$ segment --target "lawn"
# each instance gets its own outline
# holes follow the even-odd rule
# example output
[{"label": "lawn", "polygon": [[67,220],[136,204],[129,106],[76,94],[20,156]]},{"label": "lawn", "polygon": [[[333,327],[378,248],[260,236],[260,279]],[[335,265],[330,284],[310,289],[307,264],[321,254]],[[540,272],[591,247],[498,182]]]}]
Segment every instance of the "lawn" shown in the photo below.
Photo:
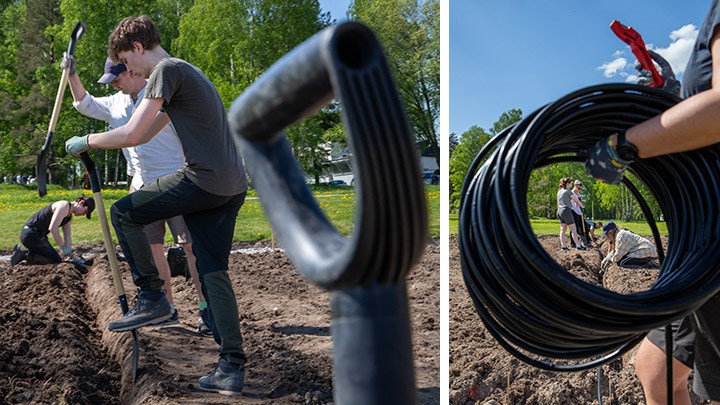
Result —
[{"label": "lawn", "polygon": [[[73,200],[81,194],[92,195],[91,190],[68,190],[53,185],[48,186],[48,196],[39,197],[35,188],[12,184],[0,184],[0,214],[3,218],[0,222],[0,251],[8,251],[17,243],[22,226],[32,214],[51,202],[61,200]],[[354,211],[354,188],[339,186],[313,186],[312,190],[321,208],[339,231],[345,235],[350,235],[353,229]],[[252,189],[238,215],[233,241],[240,242],[271,239],[272,232],[259,200]],[[92,219],[88,220],[82,216],[73,218],[72,237],[73,245],[102,244],[102,235],[97,215],[92,215]],[[439,237],[439,185],[425,185],[428,205],[429,232],[432,237]],[[110,189],[101,191],[107,212],[114,201],[128,194],[126,190],[117,190]],[[172,236],[166,232],[166,243],[172,243]]]},{"label": "lawn", "polygon": [[[558,219],[538,219],[530,219],[530,224],[535,235],[559,235],[560,228]],[[645,221],[626,221],[612,220],[619,226],[628,229],[641,236],[651,236],[652,234],[650,227]],[[449,228],[451,234],[456,235],[458,232],[458,213],[453,213],[449,215],[450,221]],[[664,236],[668,235],[667,227],[665,222],[658,222],[657,225],[660,235]],[[606,222],[606,219],[594,219],[597,221]],[[596,231],[596,236],[600,235],[601,231]]]}]

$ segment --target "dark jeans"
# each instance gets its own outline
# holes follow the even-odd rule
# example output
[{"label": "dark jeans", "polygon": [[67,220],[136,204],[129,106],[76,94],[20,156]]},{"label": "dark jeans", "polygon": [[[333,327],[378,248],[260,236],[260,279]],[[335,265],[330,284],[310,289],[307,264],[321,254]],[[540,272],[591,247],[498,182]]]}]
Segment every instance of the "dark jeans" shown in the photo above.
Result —
[{"label": "dark jeans", "polygon": [[201,279],[206,274],[217,271],[226,271],[228,267],[228,258],[231,246],[237,214],[244,201],[246,193],[233,196],[220,196],[204,191],[179,172],[164,177],[119,200],[111,206],[110,215],[120,244],[131,268],[134,283],[143,290],[161,290],[163,286],[152,256],[144,226],[153,222],[179,215],[183,215],[193,241],[193,250],[197,259],[196,266]]},{"label": "dark jeans", "polygon": [[38,231],[34,228],[27,226],[23,226],[20,235],[20,241],[28,249],[27,262],[30,264],[46,264],[61,263],[62,259],[54,248],[53,248],[48,239],[47,233],[43,233]]},{"label": "dark jeans", "polygon": [[117,201],[111,208],[110,214],[118,239],[132,272],[133,281],[140,289],[150,291],[161,291],[164,283],[159,276],[152,256],[147,236],[144,229],[146,225],[161,219],[182,215],[192,238],[198,274],[221,339],[221,355],[244,359],[237,304],[227,271],[237,214],[244,202],[246,193],[230,196],[220,196],[204,191],[180,172],[163,177]]},{"label": "dark jeans", "polygon": [[[584,222],[581,215],[578,214],[574,211],[572,211],[572,215],[576,226],[576,230],[578,237],[583,243],[585,245],[587,245],[589,239],[586,231],[584,226]],[[575,244],[571,237],[571,246],[575,247]]]}]

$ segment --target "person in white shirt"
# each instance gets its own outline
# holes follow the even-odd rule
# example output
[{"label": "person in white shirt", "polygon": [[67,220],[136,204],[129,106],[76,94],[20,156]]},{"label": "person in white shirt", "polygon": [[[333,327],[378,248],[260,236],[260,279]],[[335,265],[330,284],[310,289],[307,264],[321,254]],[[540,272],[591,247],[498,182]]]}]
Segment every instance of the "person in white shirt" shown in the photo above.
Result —
[{"label": "person in white shirt", "polygon": [[[126,125],[137,106],[143,98],[146,82],[144,78],[129,74],[124,64],[115,64],[108,58],[105,63],[104,73],[97,83],[109,84],[119,92],[105,97],[94,97],[87,92],[75,71],[75,58],[65,55],[63,65],[71,63],[69,82],[73,99],[73,106],[82,114],[108,123],[110,129]],[[167,174],[175,173],[186,162],[183,150],[172,123],[170,123],[148,142],[137,146],[121,148],[128,164],[127,172],[132,178],[129,189],[131,193]],[[164,220],[159,220],[145,227],[154,261],[160,276],[164,281],[165,294],[169,302],[173,305],[170,268],[164,254],[165,222],[169,226],[175,242],[183,247],[188,259],[188,268],[198,296],[200,313],[198,332],[208,335],[212,333],[208,325],[207,305],[203,294],[196,267],[196,260],[192,250],[192,241],[182,215]],[[170,322],[177,322],[176,310]]]}]

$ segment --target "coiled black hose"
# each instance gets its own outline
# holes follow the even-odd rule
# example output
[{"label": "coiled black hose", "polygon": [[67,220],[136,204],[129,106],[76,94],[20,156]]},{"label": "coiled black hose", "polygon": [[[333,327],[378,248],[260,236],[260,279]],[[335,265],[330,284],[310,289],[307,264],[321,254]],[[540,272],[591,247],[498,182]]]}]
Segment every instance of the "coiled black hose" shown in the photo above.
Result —
[{"label": "coiled black hose", "polygon": [[476,309],[488,330],[505,349],[528,364],[552,371],[575,371],[594,367],[618,357],[638,343],[650,329],[665,325],[694,311],[720,290],[720,149],[717,145],[699,150],[635,161],[628,170],[644,183],[658,202],[667,223],[669,241],[667,253],[663,256],[658,233],[646,204],[629,179],[622,180],[638,200],[653,230],[662,266],[657,280],[649,290],[623,295],[579,280],[555,262],[539,243],[530,226],[526,197],[531,170],[561,161],[584,162],[587,150],[600,139],[656,116],[680,100],[658,89],[628,84],[611,84],[585,88],[572,93],[538,110],[492,139],[476,157],[465,179],[459,217],[459,240],[463,277]]}]

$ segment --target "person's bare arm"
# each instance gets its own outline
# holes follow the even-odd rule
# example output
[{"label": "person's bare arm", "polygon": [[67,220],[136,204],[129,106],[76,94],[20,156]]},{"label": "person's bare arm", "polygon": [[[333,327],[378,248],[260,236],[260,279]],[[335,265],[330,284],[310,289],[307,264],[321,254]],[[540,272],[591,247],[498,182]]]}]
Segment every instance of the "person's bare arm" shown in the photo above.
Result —
[{"label": "person's bare arm", "polygon": [[66,223],[62,228],[64,239],[64,245],[62,246],[68,246],[66,247],[72,248],[71,228],[72,220],[72,219]]},{"label": "person's bare arm", "polygon": [[158,115],[163,103],[163,99],[159,98],[155,99],[149,99],[145,98],[141,102],[127,124],[106,132],[90,134],[88,137],[88,145],[93,149],[114,149],[144,144],[154,137],[157,133],[164,125],[160,125],[161,121],[169,122],[167,115],[163,113],[160,118]]},{"label": "person's bare arm", "polygon": [[585,207],[584,205],[577,196],[573,193],[572,192],[571,197],[580,208],[584,209]]},{"label": "person's bare arm", "polygon": [[73,74],[75,75],[70,75],[68,81],[73,99],[74,102],[78,102],[85,98],[87,92],[77,74]]},{"label": "person's bare arm", "polygon": [[684,100],[656,117],[630,128],[626,133],[626,139],[637,147],[639,157],[647,158],[665,154],[693,150],[720,142],[720,122],[717,118],[720,114],[720,31],[717,27],[711,41],[712,65],[713,69],[712,88]]},{"label": "person's bare arm", "polygon": [[60,234],[60,225],[63,219],[68,215],[70,208],[70,204],[64,201],[58,201],[53,204],[53,215],[49,226],[49,230],[53,237],[57,245],[62,248],[65,244],[64,240]]}]

